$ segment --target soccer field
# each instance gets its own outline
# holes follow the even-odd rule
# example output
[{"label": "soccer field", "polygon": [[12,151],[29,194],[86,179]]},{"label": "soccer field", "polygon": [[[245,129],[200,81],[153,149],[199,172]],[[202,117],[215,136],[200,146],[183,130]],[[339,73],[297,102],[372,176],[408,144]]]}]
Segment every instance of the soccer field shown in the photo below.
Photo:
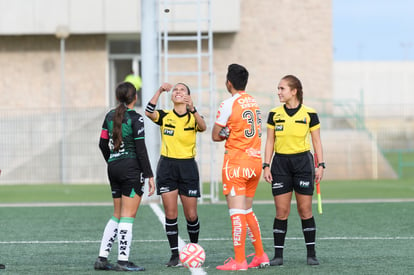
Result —
[{"label": "soccer field", "polygon": [[[410,274],[414,269],[414,223],[412,216],[414,209],[414,202],[366,203],[325,203],[323,215],[315,214],[317,226],[317,255],[321,264],[317,266],[306,266],[306,252],[299,219],[293,204],[290,216],[285,250],[284,265],[280,267],[270,267],[259,270],[247,270],[249,274]],[[6,274],[99,274],[93,268],[93,263],[97,255],[102,231],[112,211],[111,206],[68,206],[38,207],[0,207],[1,222],[0,227],[0,263],[6,264],[6,269],[0,272]],[[130,260],[147,268],[146,274],[191,274],[189,270],[182,268],[168,268],[163,265],[169,258],[169,249],[163,227],[156,214],[147,203],[141,206],[134,225],[134,240],[131,250]],[[233,256],[230,221],[225,204],[204,204],[199,206],[199,213],[201,225],[200,243],[205,249],[207,257],[203,269],[209,274],[223,274],[227,272],[215,270],[215,266],[222,264],[227,257]],[[256,204],[254,208],[261,225],[265,249],[269,256],[273,258],[273,248],[272,227],[274,215],[274,204]],[[184,217],[180,211],[179,222],[180,238],[188,242]],[[246,247],[248,254],[254,251],[248,240]],[[110,259],[116,261],[116,245]]]}]

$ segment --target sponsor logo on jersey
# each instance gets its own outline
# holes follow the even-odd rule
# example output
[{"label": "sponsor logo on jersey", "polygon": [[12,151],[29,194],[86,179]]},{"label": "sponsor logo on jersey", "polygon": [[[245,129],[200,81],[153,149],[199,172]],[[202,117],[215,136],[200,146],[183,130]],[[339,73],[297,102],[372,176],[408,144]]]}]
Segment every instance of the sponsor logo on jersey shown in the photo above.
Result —
[{"label": "sponsor logo on jersey", "polygon": [[244,151],[246,152],[248,156],[253,157],[260,157],[261,155],[261,151],[259,150],[257,150],[253,148],[249,148]]},{"label": "sponsor logo on jersey", "polygon": [[254,107],[258,107],[256,100],[252,97],[245,97],[243,98],[239,98],[237,101],[240,105],[242,109],[244,109]]},{"label": "sponsor logo on jersey", "polygon": [[283,131],[284,128],[283,125],[276,125],[275,127],[275,131]]},{"label": "sponsor logo on jersey", "polygon": [[164,135],[173,136],[174,136],[174,130],[168,129],[164,129]]},{"label": "sponsor logo on jersey", "polygon": [[139,129],[138,129],[137,133],[138,137],[141,133],[144,133],[144,129],[146,128],[143,127]]}]

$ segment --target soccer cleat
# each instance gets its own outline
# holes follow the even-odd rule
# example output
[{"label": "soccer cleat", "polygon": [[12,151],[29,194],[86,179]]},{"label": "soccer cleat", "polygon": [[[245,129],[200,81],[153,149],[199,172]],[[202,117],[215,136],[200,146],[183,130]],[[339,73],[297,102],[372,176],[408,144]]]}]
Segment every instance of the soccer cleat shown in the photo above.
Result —
[{"label": "soccer cleat", "polygon": [[247,257],[250,257],[254,255],[254,257],[250,263],[249,265],[248,263],[248,268],[264,268],[268,266],[269,266],[269,259],[266,253],[265,253],[260,257],[255,256],[255,254],[251,254]]},{"label": "soccer cleat", "polygon": [[165,265],[168,267],[181,267],[182,265],[182,264],[179,258],[179,255],[177,255],[173,254],[170,259]]},{"label": "soccer cleat", "polygon": [[0,269],[5,269],[5,265],[4,264],[0,264]]},{"label": "soccer cleat", "polygon": [[275,257],[271,260],[270,261],[270,266],[274,266],[283,265],[283,258],[281,257]]},{"label": "soccer cleat", "polygon": [[319,261],[317,260],[316,256],[311,256],[313,257],[307,257],[307,264],[310,265],[319,265]]},{"label": "soccer cleat", "polygon": [[113,265],[105,258],[98,257],[95,262],[94,265],[94,269],[97,270],[113,270]]},{"label": "soccer cleat", "polygon": [[236,262],[234,259],[230,257],[225,261],[223,265],[217,266],[216,269],[221,270],[233,271],[242,270],[246,270],[248,269],[248,265],[246,260],[245,260],[241,263]]},{"label": "soccer cleat", "polygon": [[114,270],[119,271],[143,271],[146,269],[143,267],[138,266],[131,262],[128,262],[124,264],[122,264],[118,262],[115,266]]}]

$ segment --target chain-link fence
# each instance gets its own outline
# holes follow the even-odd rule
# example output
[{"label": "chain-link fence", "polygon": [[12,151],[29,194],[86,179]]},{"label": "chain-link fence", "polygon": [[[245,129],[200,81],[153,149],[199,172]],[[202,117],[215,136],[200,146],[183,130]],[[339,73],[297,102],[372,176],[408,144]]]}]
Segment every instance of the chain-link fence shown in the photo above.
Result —
[{"label": "chain-link fence", "polygon": [[[107,183],[106,165],[99,150],[98,144],[101,127],[107,108],[83,108],[62,110],[58,109],[33,109],[18,110],[14,109],[0,110],[0,168],[2,172],[0,184],[45,183]],[[319,111],[322,125],[321,134],[327,166],[325,179],[358,179],[381,178],[396,178],[403,173],[402,166],[406,169],[411,169],[410,156],[404,155],[403,162],[399,162],[400,157],[397,152],[411,152],[414,148],[414,123],[410,118],[396,117],[389,117],[379,120],[374,117],[361,118],[358,107],[354,105],[355,111],[341,114],[339,105],[331,103],[329,109],[334,110],[330,113]],[[208,127],[207,131],[198,135],[198,160],[202,182],[210,182],[213,178],[220,181],[222,156],[224,144],[212,144],[211,139],[211,127],[213,122],[208,114],[211,110],[206,107],[201,113],[205,116]],[[274,106],[268,96],[261,105],[263,114],[263,146],[266,138],[266,125],[267,113]],[[320,110],[324,109],[320,100],[309,101],[306,104]],[[222,91],[219,97],[224,98],[229,95]],[[156,164],[152,163],[154,172]],[[142,114],[142,109],[136,110]]]}]

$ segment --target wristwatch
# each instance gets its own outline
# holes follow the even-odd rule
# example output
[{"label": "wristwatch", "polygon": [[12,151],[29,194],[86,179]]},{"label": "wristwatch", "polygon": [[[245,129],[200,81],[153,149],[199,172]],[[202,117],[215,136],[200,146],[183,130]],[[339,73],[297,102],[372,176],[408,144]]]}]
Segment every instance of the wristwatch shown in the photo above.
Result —
[{"label": "wristwatch", "polygon": [[320,162],[322,163],[318,163],[318,168],[321,167],[324,169],[326,168],[325,163],[326,162]]},{"label": "wristwatch", "polygon": [[263,163],[262,169],[267,168],[265,167],[270,167],[270,164],[268,163]]}]

